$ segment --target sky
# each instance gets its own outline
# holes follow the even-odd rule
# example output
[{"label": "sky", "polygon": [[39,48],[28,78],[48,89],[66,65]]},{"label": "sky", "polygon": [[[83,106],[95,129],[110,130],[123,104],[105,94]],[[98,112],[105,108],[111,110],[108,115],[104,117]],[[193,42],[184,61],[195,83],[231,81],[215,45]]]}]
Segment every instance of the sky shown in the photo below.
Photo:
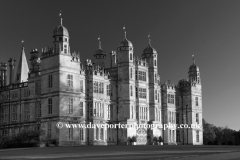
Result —
[{"label": "sky", "polygon": [[158,67],[162,83],[168,80],[172,81],[176,84],[181,79],[187,79],[188,75],[188,70],[192,63],[192,56],[194,53],[196,62],[200,69],[202,83],[203,117],[206,121],[220,127],[228,127],[235,130],[240,130],[240,75],[239,71],[240,67],[240,8],[240,1],[238,0],[170,0],[80,0],[82,1],[73,0],[69,1],[65,0],[23,0],[19,1],[15,0],[1,0],[0,11],[0,62],[7,62],[12,57],[16,58],[17,64],[20,57],[21,49],[21,41],[24,40],[25,52],[28,60],[30,56],[29,52],[34,48],[40,49],[53,46],[53,31],[60,23],[59,14],[60,10],[62,11],[63,25],[68,29],[70,36],[70,40],[71,52],[75,51],[80,53],[81,63],[88,59],[93,59],[93,55],[98,48],[98,37],[101,37],[102,48],[107,55],[107,66],[109,66],[109,54],[112,50],[116,51],[119,43],[124,37],[123,26],[126,25],[127,38],[133,43],[134,49],[134,56],[141,57],[142,52],[148,46],[148,34],[150,33],[151,43],[158,53]]}]

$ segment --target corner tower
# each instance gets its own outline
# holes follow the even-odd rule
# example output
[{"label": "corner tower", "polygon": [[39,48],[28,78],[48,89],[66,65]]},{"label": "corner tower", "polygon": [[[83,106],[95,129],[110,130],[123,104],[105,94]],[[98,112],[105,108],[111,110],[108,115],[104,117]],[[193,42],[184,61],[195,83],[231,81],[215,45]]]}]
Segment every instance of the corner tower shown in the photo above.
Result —
[{"label": "corner tower", "polygon": [[[150,33],[148,36],[149,41],[148,45],[144,50],[142,55],[142,59],[144,59],[147,61],[148,65],[149,92],[149,104],[150,120],[149,118],[150,123],[154,124],[158,124],[162,123],[162,116],[161,103],[162,105],[161,98],[161,94],[160,77],[158,74],[157,59],[157,55],[158,57],[157,51],[151,46]],[[152,135],[153,137],[157,137],[162,136],[162,131],[157,129],[154,129]]]},{"label": "corner tower", "polygon": [[[136,124],[136,107],[135,103],[136,99],[135,92],[135,75],[134,77],[135,70],[135,66],[133,62],[133,46],[131,42],[126,38],[126,30],[125,33],[124,39],[120,42],[118,47],[117,50],[117,55],[118,77],[118,93],[117,97],[118,103],[118,112],[119,116],[118,121],[119,123],[128,124]],[[119,134],[119,137],[124,137],[122,141],[127,142],[127,137],[131,137],[136,135],[136,129],[132,128],[126,128],[128,129],[124,129],[118,130]],[[123,29],[125,30],[125,27]]]}]

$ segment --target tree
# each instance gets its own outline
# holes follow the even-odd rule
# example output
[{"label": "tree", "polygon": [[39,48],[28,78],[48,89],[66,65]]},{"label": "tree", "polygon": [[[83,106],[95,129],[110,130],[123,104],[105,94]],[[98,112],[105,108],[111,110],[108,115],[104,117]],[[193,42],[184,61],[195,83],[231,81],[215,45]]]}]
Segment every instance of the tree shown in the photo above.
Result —
[{"label": "tree", "polygon": [[215,133],[213,128],[215,127],[214,125],[207,123],[203,118],[203,143],[206,145],[210,143],[210,144],[214,142],[216,137]]}]

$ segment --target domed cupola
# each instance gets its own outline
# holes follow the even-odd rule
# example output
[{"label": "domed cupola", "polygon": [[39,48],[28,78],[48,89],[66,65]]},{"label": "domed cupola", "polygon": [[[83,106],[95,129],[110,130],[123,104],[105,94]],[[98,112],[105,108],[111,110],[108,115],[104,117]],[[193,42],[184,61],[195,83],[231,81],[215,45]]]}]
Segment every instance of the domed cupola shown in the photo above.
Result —
[{"label": "domed cupola", "polygon": [[104,51],[105,50],[102,50],[101,46],[100,35],[98,39],[99,43],[99,49],[95,52],[94,56],[95,58],[94,62],[95,60],[95,65],[98,65],[102,67],[103,69],[105,66],[105,59],[106,55]]},{"label": "domed cupola", "polygon": [[54,29],[54,36],[53,34],[54,42],[54,50],[59,53],[62,53],[70,55],[70,51],[69,40],[70,39],[68,30],[63,26],[62,21],[61,13],[59,14],[60,18],[60,25]]},{"label": "domed cupola", "polygon": [[62,18],[61,20],[61,24],[59,26],[54,29],[54,37],[57,36],[65,36],[69,37],[69,35],[68,31],[62,24]]},{"label": "domed cupola", "polygon": [[149,42],[148,46],[143,50],[142,58],[151,57],[148,55],[157,54],[156,48],[155,50],[151,45],[150,33],[148,36]]},{"label": "domed cupola", "polygon": [[118,51],[125,50],[131,50],[129,51],[133,50],[133,46],[132,42],[127,39],[126,36],[126,31],[124,26],[123,28],[125,35],[124,39],[119,43],[118,47]]},{"label": "domed cupola", "polygon": [[191,82],[195,82],[199,84],[201,83],[200,75],[200,71],[198,66],[195,64],[195,60],[194,55],[192,55],[193,59],[193,63],[189,68],[188,75],[189,73],[189,81]]},{"label": "domed cupola", "polygon": [[195,63],[195,61],[189,68],[189,72],[199,72],[199,68]]}]

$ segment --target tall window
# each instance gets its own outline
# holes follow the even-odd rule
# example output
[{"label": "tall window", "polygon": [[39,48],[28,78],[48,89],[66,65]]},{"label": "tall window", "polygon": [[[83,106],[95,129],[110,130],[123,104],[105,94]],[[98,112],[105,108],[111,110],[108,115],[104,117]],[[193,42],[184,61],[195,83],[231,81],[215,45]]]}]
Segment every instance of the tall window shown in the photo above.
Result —
[{"label": "tall window", "polygon": [[176,132],[176,141],[178,142],[182,141],[180,139],[180,131],[178,129]]},{"label": "tall window", "polygon": [[160,94],[158,92],[158,103],[160,103]]},{"label": "tall window", "polygon": [[41,82],[40,81],[36,81],[35,85],[35,89],[36,95],[40,95],[41,93]]},{"label": "tall window", "polygon": [[110,96],[111,94],[111,85],[109,83],[107,86],[107,96]]},{"label": "tall window", "polygon": [[170,94],[167,94],[168,102],[169,103],[174,104],[174,95]]},{"label": "tall window", "polygon": [[196,131],[196,142],[199,142],[199,131]]},{"label": "tall window", "polygon": [[37,118],[40,118],[41,116],[41,102],[37,102],[36,105],[36,114]]},{"label": "tall window", "polygon": [[13,105],[12,108],[12,121],[17,121],[17,105]]},{"label": "tall window", "polygon": [[67,79],[68,88],[69,87],[73,87],[73,75],[68,74]]},{"label": "tall window", "polygon": [[133,88],[134,87],[130,86],[130,93],[132,97],[133,95]]},{"label": "tall window", "polygon": [[110,105],[110,119],[113,119],[113,105]]},{"label": "tall window", "polygon": [[26,121],[30,120],[30,108],[29,104],[25,104],[24,107],[24,120]]},{"label": "tall window", "polygon": [[132,80],[132,67],[130,70],[130,77]]},{"label": "tall window", "polygon": [[136,97],[138,97],[138,88],[136,86]]},{"label": "tall window", "polygon": [[138,71],[135,71],[135,79],[138,80]]},{"label": "tall window", "polygon": [[84,132],[83,128],[80,128],[80,132],[79,130],[80,134],[80,140],[83,141],[84,139]]},{"label": "tall window", "polygon": [[83,80],[80,80],[80,92],[83,92]]},{"label": "tall window", "polygon": [[157,100],[157,90],[155,90],[155,100]]},{"label": "tall window", "polygon": [[68,113],[73,113],[73,98],[69,98],[68,111]]},{"label": "tall window", "polygon": [[157,66],[157,62],[158,61],[154,60],[154,65]]},{"label": "tall window", "polygon": [[1,107],[0,110],[0,123],[3,123],[4,121],[4,107]]},{"label": "tall window", "polygon": [[179,113],[177,113],[176,116],[176,123],[179,124]]},{"label": "tall window", "polygon": [[80,102],[80,116],[83,116],[83,102]]},{"label": "tall window", "polygon": [[176,105],[179,106],[179,98],[180,97],[176,96]]},{"label": "tall window", "polygon": [[4,118],[4,122],[7,122],[8,120],[8,107],[2,107],[4,108],[3,111]]},{"label": "tall window", "polygon": [[48,75],[48,88],[52,88],[53,84],[53,79],[52,75]]},{"label": "tall window", "polygon": [[52,98],[49,98],[48,101],[48,114],[52,114]]},{"label": "tall window", "polygon": [[100,140],[103,140],[104,138],[104,128],[100,128]]},{"label": "tall window", "polygon": [[196,113],[196,123],[199,124],[199,115],[200,114]]},{"label": "tall window", "polygon": [[139,88],[139,98],[147,99],[146,98],[146,88]]},{"label": "tall window", "polygon": [[[69,139],[73,139],[73,128],[69,128],[69,133],[68,137]],[[71,122],[68,123],[71,125]]]},{"label": "tall window", "polygon": [[48,122],[47,125],[48,125],[47,128],[48,129],[47,132],[47,137],[50,138],[51,138],[51,130],[52,132],[51,122]]},{"label": "tall window", "polygon": [[157,74],[155,72],[155,83],[157,83]]},{"label": "tall window", "polygon": [[139,108],[140,112],[140,119],[144,120],[148,120],[148,108],[146,107],[141,107]]},{"label": "tall window", "polygon": [[195,97],[195,105],[198,106],[198,97]]},{"label": "tall window", "polygon": [[95,118],[96,114],[97,103],[94,103],[93,110],[93,115]]},{"label": "tall window", "polygon": [[130,60],[134,59],[132,57],[132,53],[130,53]]},{"label": "tall window", "polygon": [[96,81],[94,81],[94,93],[98,93],[98,82]]},{"label": "tall window", "polygon": [[108,105],[107,108],[107,119],[110,119],[111,115],[110,105]]},{"label": "tall window", "polygon": [[141,81],[146,81],[146,72],[142,71],[139,71],[139,74],[138,79]]},{"label": "tall window", "polygon": [[103,94],[104,94],[104,83],[102,82],[100,82],[100,93]]}]

